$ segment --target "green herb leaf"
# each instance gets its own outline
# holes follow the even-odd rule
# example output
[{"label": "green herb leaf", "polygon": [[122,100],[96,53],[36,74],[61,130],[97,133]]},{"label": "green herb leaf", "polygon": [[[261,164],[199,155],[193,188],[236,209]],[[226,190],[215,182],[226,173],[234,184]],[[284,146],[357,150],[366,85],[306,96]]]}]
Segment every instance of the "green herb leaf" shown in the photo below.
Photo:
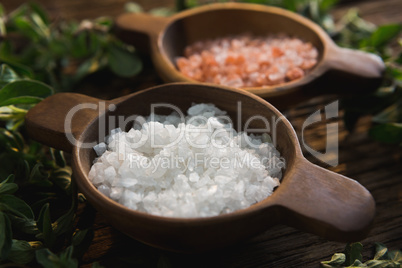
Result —
[{"label": "green herb leaf", "polygon": [[33,184],[44,187],[50,187],[54,184],[49,180],[48,181],[49,175],[46,171],[45,171],[42,163],[37,163],[32,169],[29,177],[29,181],[32,185]]},{"label": "green herb leaf", "polygon": [[53,183],[59,187],[67,193],[70,193],[71,187],[71,179],[72,171],[70,167],[66,166],[66,167],[53,170],[51,175],[50,178],[51,179]]},{"label": "green herb leaf", "polygon": [[13,226],[15,229],[27,234],[33,235],[37,235],[39,232],[38,228],[37,227],[36,221],[32,219],[28,219],[28,218],[15,215],[11,214],[8,214]]},{"label": "green herb leaf", "polygon": [[387,253],[388,250],[386,246],[380,243],[376,243],[376,253],[374,257],[374,260],[386,259],[388,258]]},{"label": "green herb leaf", "polygon": [[348,265],[348,268],[363,267],[367,267],[367,265],[363,263],[359,260],[356,259],[349,267]]},{"label": "green herb leaf", "polygon": [[49,25],[50,23],[50,21],[48,15],[44,9],[41,6],[34,2],[30,2],[29,5],[30,8],[38,15],[39,15],[40,19],[44,22],[45,25]]},{"label": "green herb leaf", "polygon": [[400,105],[402,108],[402,101],[399,103],[395,103],[391,105],[379,113],[375,115],[372,119],[372,121],[378,123],[382,123],[397,122],[402,121],[402,109],[399,108]]},{"label": "green herb leaf", "polygon": [[74,247],[74,255],[76,258],[80,258],[83,256],[90,246],[94,236],[94,230],[90,228],[91,229],[78,230],[78,231],[74,233],[73,237],[72,244]]},{"label": "green herb leaf", "polygon": [[3,260],[7,259],[9,253],[11,249],[12,243],[12,233],[11,224],[9,219],[7,215],[0,210],[0,259],[4,259]]},{"label": "green herb leaf", "polygon": [[143,8],[138,3],[132,2],[127,2],[124,7],[124,9],[126,12],[135,13],[141,13],[143,12]]},{"label": "green herb leaf", "polygon": [[53,92],[52,88],[45,84],[37,81],[29,80],[18,80],[20,81],[15,81],[4,86],[0,91],[0,106],[8,105],[8,100],[17,98],[23,96],[27,96],[40,98],[44,98],[51,95]]},{"label": "green herb leaf", "polygon": [[15,26],[19,31],[19,32],[23,34],[27,37],[33,40],[37,41],[40,39],[41,35],[36,30],[33,26],[31,22],[26,17],[18,16],[19,17],[15,17],[13,21]]},{"label": "green herb leaf", "polygon": [[20,78],[16,72],[6,64],[2,64],[0,68],[0,88],[9,83],[17,80],[20,79]]},{"label": "green herb leaf", "polygon": [[63,152],[62,151],[51,148],[50,150],[52,157],[53,160],[55,161],[56,165],[62,168],[66,166],[66,163]]},{"label": "green herb leaf", "polygon": [[402,123],[384,123],[386,124],[381,124],[373,127],[370,129],[369,134],[372,138],[378,141],[385,143],[394,143],[398,144],[402,143]]},{"label": "green herb leaf", "polygon": [[154,8],[150,10],[149,9],[149,13],[155,16],[167,17],[172,15],[175,14],[174,10],[170,9],[172,8],[164,7],[160,7],[158,8]]},{"label": "green herb leaf", "polygon": [[383,25],[379,27],[378,28],[370,37],[367,44],[375,48],[379,48],[383,46],[387,43],[392,39],[398,35],[402,28],[402,26],[398,24],[391,24],[387,25]]},{"label": "green herb leaf", "polygon": [[321,266],[326,268],[333,267],[338,267],[344,263],[346,259],[345,254],[341,253],[335,253],[332,257],[330,261],[325,261],[321,262]]},{"label": "green herb leaf", "polygon": [[36,253],[36,258],[37,262],[43,266],[45,268],[52,268],[56,267],[69,268],[74,268],[78,267],[78,263],[77,260],[72,258],[73,248],[71,245],[70,247],[66,248],[59,256],[55,254],[48,249],[46,248],[37,250]]},{"label": "green herb leaf", "polygon": [[30,242],[29,242],[22,240],[17,240],[13,239],[12,242],[12,246],[8,256],[8,260],[12,261],[13,263],[20,264],[27,264],[34,260],[35,256],[35,250],[42,247],[42,243],[38,241]]},{"label": "green herb leaf", "polygon": [[37,223],[38,229],[42,232],[45,246],[52,248],[55,242],[55,235],[53,232],[52,222],[51,221],[49,208],[49,204],[47,203],[41,209]]},{"label": "green herb leaf", "polygon": [[137,55],[122,48],[116,45],[111,45],[109,48],[108,55],[109,65],[112,71],[117,75],[123,77],[131,77],[139,73],[142,69],[142,64],[140,60]]},{"label": "green herb leaf", "polygon": [[2,208],[2,210],[17,216],[22,217],[28,219],[33,219],[34,215],[30,206],[26,204],[23,200],[13,195],[7,194],[3,194],[5,195],[0,195],[0,205]]},{"label": "green herb leaf", "polygon": [[12,68],[14,72],[15,72],[22,78],[24,77],[33,78],[34,75],[32,70],[31,68],[27,66],[16,62],[8,59],[6,58],[2,55],[0,55],[0,61],[1,61],[5,64],[6,64],[11,68]]},{"label": "green herb leaf", "polygon": [[346,258],[344,265],[351,265],[357,260],[361,262],[362,260],[362,255],[361,253],[363,249],[363,245],[361,243],[357,242],[358,243],[348,243],[344,251]]},{"label": "green herb leaf", "polygon": [[12,174],[8,176],[4,181],[0,183],[0,195],[3,194],[12,194],[18,190],[18,185],[14,183],[14,177],[16,177]]},{"label": "green herb leaf", "polygon": [[15,175],[16,179],[22,181],[26,181],[29,177],[30,172],[30,168],[28,163],[27,161],[23,159],[19,159],[17,163],[17,170]]},{"label": "green herb leaf", "polygon": [[1,103],[0,104],[2,106],[14,105],[23,104],[36,104],[40,102],[43,98],[27,96],[22,96],[24,97],[19,97],[11,98]]},{"label": "green herb leaf", "polygon": [[5,15],[5,11],[3,6],[0,2],[0,17],[4,16]]},{"label": "green herb leaf", "polygon": [[72,228],[74,221],[73,222],[75,215],[75,208],[71,208],[67,213],[63,215],[54,222],[54,233],[57,237],[58,236],[72,230]]},{"label": "green herb leaf", "polygon": [[396,262],[402,262],[402,252],[399,250],[392,250],[394,251],[389,251],[388,254],[388,258],[393,261]]}]

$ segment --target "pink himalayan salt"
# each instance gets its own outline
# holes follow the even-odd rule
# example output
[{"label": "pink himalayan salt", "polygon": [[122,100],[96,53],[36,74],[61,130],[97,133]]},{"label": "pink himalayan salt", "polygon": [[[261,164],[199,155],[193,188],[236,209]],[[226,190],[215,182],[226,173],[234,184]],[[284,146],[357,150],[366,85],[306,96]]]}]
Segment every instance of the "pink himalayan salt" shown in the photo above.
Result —
[{"label": "pink himalayan salt", "polygon": [[200,41],[186,47],[184,51],[184,57],[179,57],[176,62],[179,70],[186,76],[195,80],[202,82],[214,83],[234,87],[256,87],[280,84],[302,78],[309,70],[317,64],[318,51],[310,42],[304,42],[300,39],[283,35],[273,35],[265,37],[254,37],[248,34],[243,34],[239,36],[219,38],[212,40]]}]

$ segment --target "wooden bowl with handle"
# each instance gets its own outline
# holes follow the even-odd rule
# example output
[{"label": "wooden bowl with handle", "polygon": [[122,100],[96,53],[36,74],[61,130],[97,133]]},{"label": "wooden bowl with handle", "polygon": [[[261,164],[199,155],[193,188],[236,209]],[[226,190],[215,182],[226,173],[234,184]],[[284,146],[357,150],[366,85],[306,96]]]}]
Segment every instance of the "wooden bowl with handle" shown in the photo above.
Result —
[{"label": "wooden bowl with handle", "polygon": [[135,45],[138,49],[150,52],[156,69],[160,76],[167,82],[198,82],[183,75],[176,67],[176,57],[183,56],[184,47],[197,41],[226,36],[240,34],[247,32],[257,36],[265,36],[269,34],[284,33],[312,43],[319,50],[318,62],[306,76],[300,79],[278,85],[259,87],[243,88],[247,91],[267,99],[277,107],[285,107],[294,102],[302,100],[314,95],[331,93],[344,94],[369,92],[376,89],[380,85],[385,67],[380,57],[370,53],[338,47],[324,31],[315,23],[295,13],[279,8],[253,4],[235,3],[217,3],[194,8],[177,14],[171,17],[157,17],[146,14],[127,13],[119,16],[116,20],[116,34],[125,42]]},{"label": "wooden bowl with handle", "polygon": [[[47,98],[30,110],[26,116],[27,131],[32,138],[47,145],[72,153],[72,165],[74,178],[82,192],[93,206],[118,230],[148,245],[177,252],[194,252],[223,247],[243,240],[257,234],[278,223],[287,224],[332,240],[345,241],[357,241],[365,237],[368,232],[375,213],[375,203],[370,193],[356,181],[312,164],[303,157],[296,134],[288,120],[273,106],[261,98],[242,90],[209,85],[182,83],[173,83],[152,88],[110,101],[105,101],[75,93],[59,93]],[[116,127],[128,130],[127,118],[134,115],[150,115],[151,104],[166,103],[175,105],[184,112],[194,103],[212,103],[221,109],[227,111],[234,123],[240,121],[239,128],[252,116],[259,115],[271,122],[276,122],[277,148],[286,161],[286,165],[281,184],[271,196],[245,209],[217,216],[202,218],[177,218],[156,216],[130,209],[103,195],[89,180],[88,174],[96,156],[92,146],[103,141],[103,137]],[[262,121],[254,120],[249,126],[254,129],[263,128]],[[156,111],[161,114],[171,114],[171,110]],[[77,139],[72,145],[67,137]],[[241,114],[238,108],[239,102],[241,106]]]}]

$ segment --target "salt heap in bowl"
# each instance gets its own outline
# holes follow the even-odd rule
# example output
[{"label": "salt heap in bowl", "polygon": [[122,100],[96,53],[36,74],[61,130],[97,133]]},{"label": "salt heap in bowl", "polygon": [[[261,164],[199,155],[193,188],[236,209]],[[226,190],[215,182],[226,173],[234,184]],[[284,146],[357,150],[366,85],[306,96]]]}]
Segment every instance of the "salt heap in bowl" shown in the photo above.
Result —
[{"label": "salt heap in bowl", "polygon": [[101,193],[131,209],[156,215],[171,217],[207,217],[228,213],[245,208],[268,197],[280,183],[284,161],[272,143],[269,135],[250,135],[234,130],[225,112],[210,104],[196,104],[189,108],[186,117],[181,119],[177,113],[166,116],[152,114],[146,118],[138,117],[136,121],[143,122],[126,132],[117,129],[113,130],[103,143],[96,145],[94,149],[99,157],[94,162],[89,173],[89,179]]},{"label": "salt heap in bowl", "polygon": [[318,56],[318,50],[309,42],[305,42],[298,38],[288,36],[284,34],[261,37],[244,34],[239,35],[224,37],[203,41],[199,41],[186,47],[184,51],[184,56],[177,59],[176,62],[179,71],[189,78],[199,81],[241,88],[269,86],[281,84],[302,78],[316,65]]}]

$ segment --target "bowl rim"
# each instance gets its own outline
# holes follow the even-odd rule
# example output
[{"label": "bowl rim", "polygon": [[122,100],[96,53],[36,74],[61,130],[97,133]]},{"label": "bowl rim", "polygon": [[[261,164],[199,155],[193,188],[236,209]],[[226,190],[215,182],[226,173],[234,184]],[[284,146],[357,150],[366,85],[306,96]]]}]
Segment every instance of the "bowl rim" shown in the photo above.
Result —
[{"label": "bowl rim", "polygon": [[[320,57],[317,63],[305,76],[300,79],[283,83],[282,84],[259,87],[245,87],[239,89],[258,95],[265,95],[274,96],[286,94],[295,91],[299,88],[310,83],[322,75],[328,70],[327,61],[328,55],[334,46],[333,42],[325,31],[318,25],[312,21],[298,14],[282,8],[270,6],[264,6],[256,4],[244,3],[234,3],[215,3],[206,5],[183,11],[171,17],[158,34],[153,42],[157,44],[153,46],[153,59],[157,62],[156,66],[159,70],[159,74],[165,79],[166,73],[171,72],[170,76],[174,78],[175,81],[206,84],[210,83],[201,82],[187,77],[180,72],[172,61],[168,57],[163,42],[166,36],[167,30],[175,23],[183,19],[200,14],[217,11],[234,10],[262,12],[278,15],[302,25],[303,27],[308,28],[315,34],[322,44],[322,50],[319,51]],[[173,79],[167,79],[172,81]]]},{"label": "bowl rim", "polygon": [[[286,194],[286,182],[291,180],[282,180],[287,176],[292,176],[293,170],[297,165],[295,162],[304,160],[295,130],[285,116],[281,113],[271,104],[265,100],[251,93],[239,89],[222,86],[178,82],[160,85],[139,91],[124,97],[122,102],[119,98],[119,103],[130,101],[138,95],[145,94],[150,91],[165,88],[167,89],[172,86],[193,86],[209,88],[214,88],[219,90],[230,91],[236,94],[244,95],[246,97],[262,104],[277,116],[281,118],[286,130],[290,136],[290,140],[294,147],[294,163],[290,166],[286,165],[286,172],[282,178],[281,184],[272,194],[261,201],[253,204],[251,206],[228,213],[219,215],[204,217],[190,217],[192,218],[171,217],[156,215],[131,209],[104,195],[90,182],[88,175],[84,170],[83,163],[80,156],[82,148],[74,145],[72,153],[72,165],[74,176],[79,188],[91,203],[96,203],[95,207],[107,206],[114,211],[114,213],[130,215],[130,216],[143,218],[148,220],[176,224],[183,224],[183,223],[196,225],[200,224],[213,223],[228,221],[253,215],[271,207],[279,206],[277,200],[280,195]],[[84,141],[86,134],[102,115],[99,115],[88,124],[78,138],[78,144]],[[89,148],[88,152],[92,151]]]}]

